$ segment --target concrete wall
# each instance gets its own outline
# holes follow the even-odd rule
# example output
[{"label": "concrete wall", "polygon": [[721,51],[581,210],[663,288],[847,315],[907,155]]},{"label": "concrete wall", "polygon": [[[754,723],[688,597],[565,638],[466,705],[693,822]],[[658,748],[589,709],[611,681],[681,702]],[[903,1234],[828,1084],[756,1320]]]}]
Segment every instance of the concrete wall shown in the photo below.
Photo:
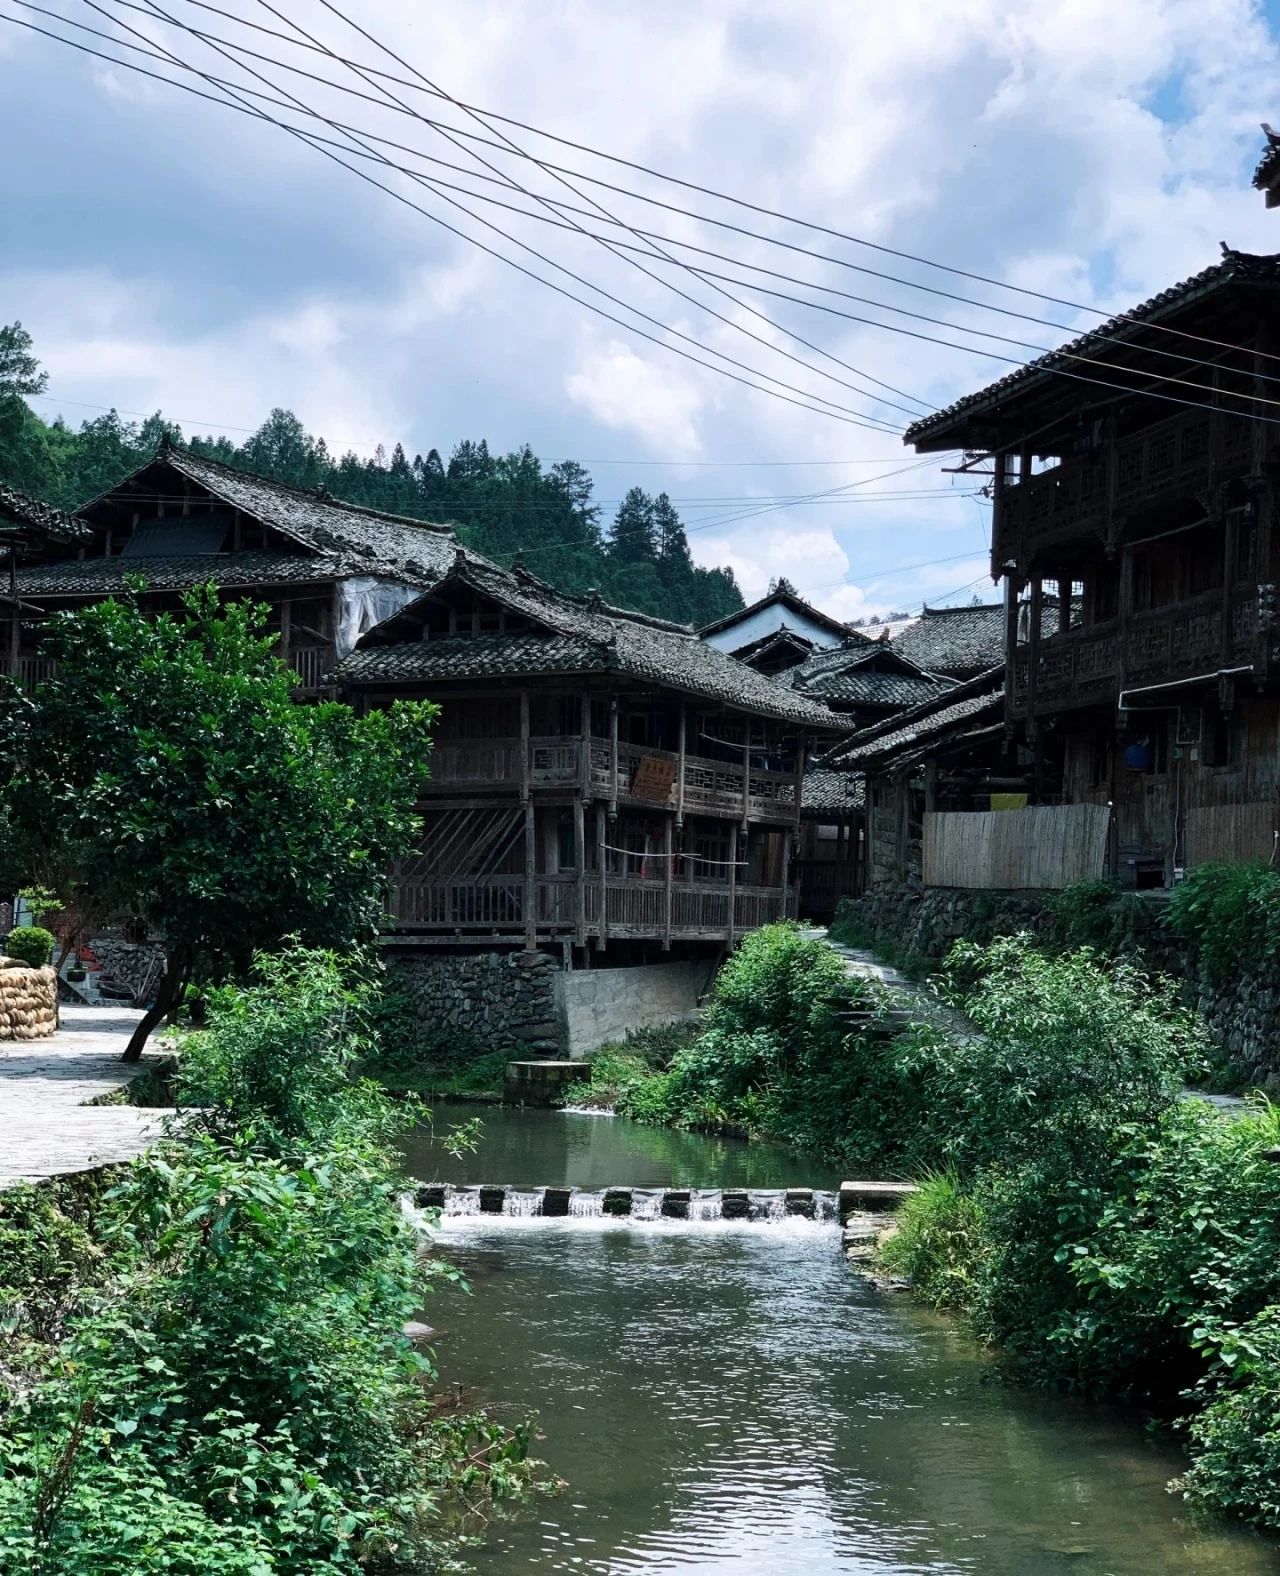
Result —
[{"label": "concrete wall", "polygon": [[558,972],[554,977],[555,997],[570,1057],[578,1058],[608,1042],[624,1039],[629,1030],[683,1021],[693,1016],[714,975],[714,963],[705,959],[611,969]]},{"label": "concrete wall", "polygon": [[36,969],[24,966],[0,968],[0,1040],[23,1041],[39,1039],[53,1034],[57,1026],[57,984],[55,972],[49,967]]}]

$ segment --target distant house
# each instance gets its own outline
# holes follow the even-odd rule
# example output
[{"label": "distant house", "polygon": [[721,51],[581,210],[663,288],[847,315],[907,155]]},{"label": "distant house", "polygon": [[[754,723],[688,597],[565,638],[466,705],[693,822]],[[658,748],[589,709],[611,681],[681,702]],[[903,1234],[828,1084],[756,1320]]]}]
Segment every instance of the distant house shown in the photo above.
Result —
[{"label": "distant house", "polygon": [[708,644],[733,656],[762,672],[775,673],[795,665],[816,650],[839,646],[851,639],[863,639],[849,627],[804,600],[786,579],[780,579],[767,595],[751,605],[701,628],[699,635]]},{"label": "distant house", "polygon": [[[456,545],[451,528],[345,504],[324,493],[286,487],[165,444],[153,459],[78,512],[85,530],[74,537],[51,532],[15,577],[18,594],[48,613],[102,599],[122,590],[129,576],[145,579],[144,607],[175,607],[183,591],[211,582],[228,596],[249,597],[266,604],[282,657],[294,667],[304,696],[332,692],[331,671],[362,633],[448,570]],[[26,625],[15,667],[26,679],[40,676],[39,625]]]},{"label": "distant house", "polygon": [[21,677],[22,620],[26,616],[38,616],[40,609],[21,601],[20,565],[55,551],[82,549],[91,539],[91,529],[84,521],[49,506],[13,488],[0,483],[0,549],[3,553],[3,578],[0,582],[0,605],[7,623],[7,633],[0,655],[0,670]]},{"label": "distant house", "polygon": [[925,607],[921,613],[889,638],[892,649],[928,673],[962,680],[972,678],[1004,660],[1006,614],[1002,603],[971,606],[936,608]]},{"label": "distant house", "polygon": [[841,741],[818,762],[819,774],[852,777],[864,785],[865,837],[858,889],[928,880],[925,856],[926,818],[949,812],[985,812],[1026,802],[1027,774],[1005,739],[1003,665],[939,692],[912,708],[864,728]]}]

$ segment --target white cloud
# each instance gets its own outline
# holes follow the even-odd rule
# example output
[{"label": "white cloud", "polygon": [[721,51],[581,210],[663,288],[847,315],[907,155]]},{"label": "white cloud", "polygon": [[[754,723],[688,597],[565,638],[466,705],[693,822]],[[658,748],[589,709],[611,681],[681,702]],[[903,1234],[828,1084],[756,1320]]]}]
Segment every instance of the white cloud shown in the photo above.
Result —
[{"label": "white cloud", "polygon": [[[410,451],[473,436],[554,456],[665,460],[671,469],[600,470],[597,490],[611,499],[633,481],[686,498],[725,497],[724,522],[690,537],[700,562],[732,562],[749,596],[783,573],[847,618],[940,596],[986,569],[974,505],[942,499],[791,509],[735,522],[734,513],[877,474],[881,466],[683,468],[676,461],[882,460],[885,471],[913,462],[895,439],[749,391],[606,323],[265,125],[6,29],[6,89],[0,124],[23,150],[0,284],[8,316],[24,319],[60,396],[251,428],[277,403],[291,406],[336,447],[402,440]],[[797,8],[787,0],[688,0],[687,5],[489,0],[427,12],[402,0],[367,0],[359,21],[453,94],[574,139],[573,150],[508,125],[492,129],[561,164],[864,267],[1069,325],[1092,321],[1072,307],[1015,296],[841,239],[844,233],[1090,306],[1116,310],[1214,261],[1219,238],[1253,251],[1276,250],[1276,221],[1246,184],[1261,119],[1273,118],[1280,53],[1262,13],[1246,0],[896,0],[896,4]],[[625,317],[593,284],[742,363],[857,411],[908,418],[843,386],[853,366],[939,406],[1009,370],[1011,364],[724,285],[847,366],[813,353],[684,274],[679,288],[769,342],[757,343],[581,237],[448,193],[580,276],[573,281],[419,185],[353,157],[364,171],[538,275]],[[464,167],[468,146],[550,199],[604,206],[633,223],[885,304],[1047,346],[1062,332],[707,226],[576,179],[581,199],[532,165],[476,143],[451,144],[411,115],[307,84],[304,96],[324,113]],[[828,227],[800,229],[592,157],[593,146]],[[382,66],[375,49],[312,5],[301,20],[337,49]],[[961,332],[827,295],[825,305],[966,344]],[[464,132],[491,134],[430,94],[397,84],[397,96]],[[494,186],[420,161],[417,168],[491,194]],[[894,485],[925,488],[941,478],[928,467]],[[250,36],[222,16],[205,24],[230,39]],[[984,342],[1015,362],[1031,350]],[[215,68],[188,38],[179,51]],[[279,56],[318,65],[280,42]],[[690,507],[690,525],[717,517]],[[226,0],[248,18],[251,0]]]}]

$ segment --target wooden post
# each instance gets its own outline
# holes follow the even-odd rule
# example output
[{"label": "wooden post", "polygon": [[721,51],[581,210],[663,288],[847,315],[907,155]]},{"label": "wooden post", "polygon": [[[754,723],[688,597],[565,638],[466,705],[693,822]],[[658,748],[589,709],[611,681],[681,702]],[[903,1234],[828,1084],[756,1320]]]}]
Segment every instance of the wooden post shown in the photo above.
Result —
[{"label": "wooden post", "polygon": [[606,951],[608,930],[607,911],[607,857],[606,834],[606,810],[603,802],[597,802],[595,816],[596,830],[598,898],[598,951]]},{"label": "wooden post", "polygon": [[17,541],[11,541],[8,558],[8,593],[11,600],[9,640],[9,674],[16,679],[20,654],[20,610],[17,599],[16,582]]},{"label": "wooden post", "polygon": [[1225,514],[1223,583],[1222,592],[1220,656],[1223,666],[1229,665],[1233,649],[1232,600],[1237,540],[1237,513],[1230,509]]},{"label": "wooden post", "polygon": [[930,813],[935,812],[936,806],[937,762],[931,759],[926,762],[924,780],[925,812]]},{"label": "wooden post", "polygon": [[796,762],[794,776],[794,805],[793,824],[798,833],[801,823],[803,783],[807,761],[808,748],[810,741],[809,736],[803,734],[798,737]]},{"label": "wooden post", "polygon": [[684,823],[687,707],[682,700],[679,710],[677,780],[676,789],[676,827],[682,830]]},{"label": "wooden post", "polygon": [[280,656],[282,661],[288,664],[290,659],[292,602],[287,599],[282,602],[281,612]]},{"label": "wooden post", "polygon": [[735,932],[736,906],[736,888],[738,849],[738,823],[732,822],[730,828],[728,886],[728,922],[727,933],[729,944],[733,945]]},{"label": "wooden post", "polygon": [[535,951],[537,930],[535,877],[535,811],[531,798],[527,798],[524,807],[525,816],[524,845],[525,860],[524,889],[525,949],[530,952]]},{"label": "wooden post", "polygon": [[584,692],[581,698],[582,712],[580,722],[581,743],[580,782],[579,792],[584,801],[591,798],[591,697],[589,692]]},{"label": "wooden post", "polygon": [[[783,839],[781,866],[781,882],[783,902],[781,918],[798,917],[798,912],[793,915],[790,888],[790,865],[792,838],[792,831],[786,830],[782,833]],[[798,911],[798,901],[796,906]]]},{"label": "wooden post", "polygon": [[574,797],[574,845],[576,873],[575,878],[575,934],[578,945],[585,945],[586,937],[585,893],[585,806],[581,797]]},{"label": "wooden post", "polygon": [[528,690],[520,690],[519,695],[520,748],[520,793],[521,801],[526,803],[530,800],[531,792],[530,704]]},{"label": "wooden post", "polygon": [[618,756],[618,700],[615,696],[610,698],[610,757],[609,820],[615,822],[617,815],[619,754]]},{"label": "wooden post", "polygon": [[1036,712],[1041,625],[1043,613],[1043,580],[1038,572],[1032,580],[1029,616],[1028,680],[1027,691],[1027,725],[1029,740],[1033,753],[1032,801],[1040,804],[1043,785],[1043,754],[1039,723]]},{"label": "wooden post", "polygon": [[750,719],[747,719],[745,726],[745,741],[743,751],[742,817],[742,828],[745,833],[749,823],[750,812],[751,730]]},{"label": "wooden post", "polygon": [[675,818],[670,814],[665,814],[663,820],[664,903],[663,949],[669,951],[671,944],[673,905],[674,841],[673,831]]}]

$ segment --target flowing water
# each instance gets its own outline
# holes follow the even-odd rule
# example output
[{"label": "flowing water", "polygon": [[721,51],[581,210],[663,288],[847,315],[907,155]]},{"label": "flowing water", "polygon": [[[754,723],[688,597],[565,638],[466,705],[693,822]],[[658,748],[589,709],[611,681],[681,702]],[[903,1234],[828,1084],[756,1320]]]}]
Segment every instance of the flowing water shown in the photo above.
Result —
[{"label": "flowing water", "polygon": [[[753,1220],[669,1219],[636,1206],[622,1221],[593,1211],[548,1220],[520,1203],[511,1214],[448,1214],[441,1224],[445,1252],[468,1273],[474,1293],[438,1292],[430,1307],[442,1377],[516,1410],[536,1410],[543,1436],[536,1448],[568,1487],[496,1525],[473,1563],[482,1576],[528,1571],[596,1573],[931,1573],[1241,1576],[1280,1569],[1276,1547],[1242,1532],[1196,1524],[1165,1488],[1180,1460],[1119,1414],[1006,1385],[954,1325],[857,1278],[842,1261],[836,1226],[776,1211]],[[634,1184],[636,1200],[664,1187],[831,1188],[839,1180],[794,1156],[586,1115],[490,1112],[479,1152],[443,1166],[426,1142],[413,1153],[415,1175],[464,1183],[511,1182],[523,1200],[545,1184],[575,1185],[584,1197],[609,1185]],[[460,1113],[437,1109],[438,1128]]]}]

